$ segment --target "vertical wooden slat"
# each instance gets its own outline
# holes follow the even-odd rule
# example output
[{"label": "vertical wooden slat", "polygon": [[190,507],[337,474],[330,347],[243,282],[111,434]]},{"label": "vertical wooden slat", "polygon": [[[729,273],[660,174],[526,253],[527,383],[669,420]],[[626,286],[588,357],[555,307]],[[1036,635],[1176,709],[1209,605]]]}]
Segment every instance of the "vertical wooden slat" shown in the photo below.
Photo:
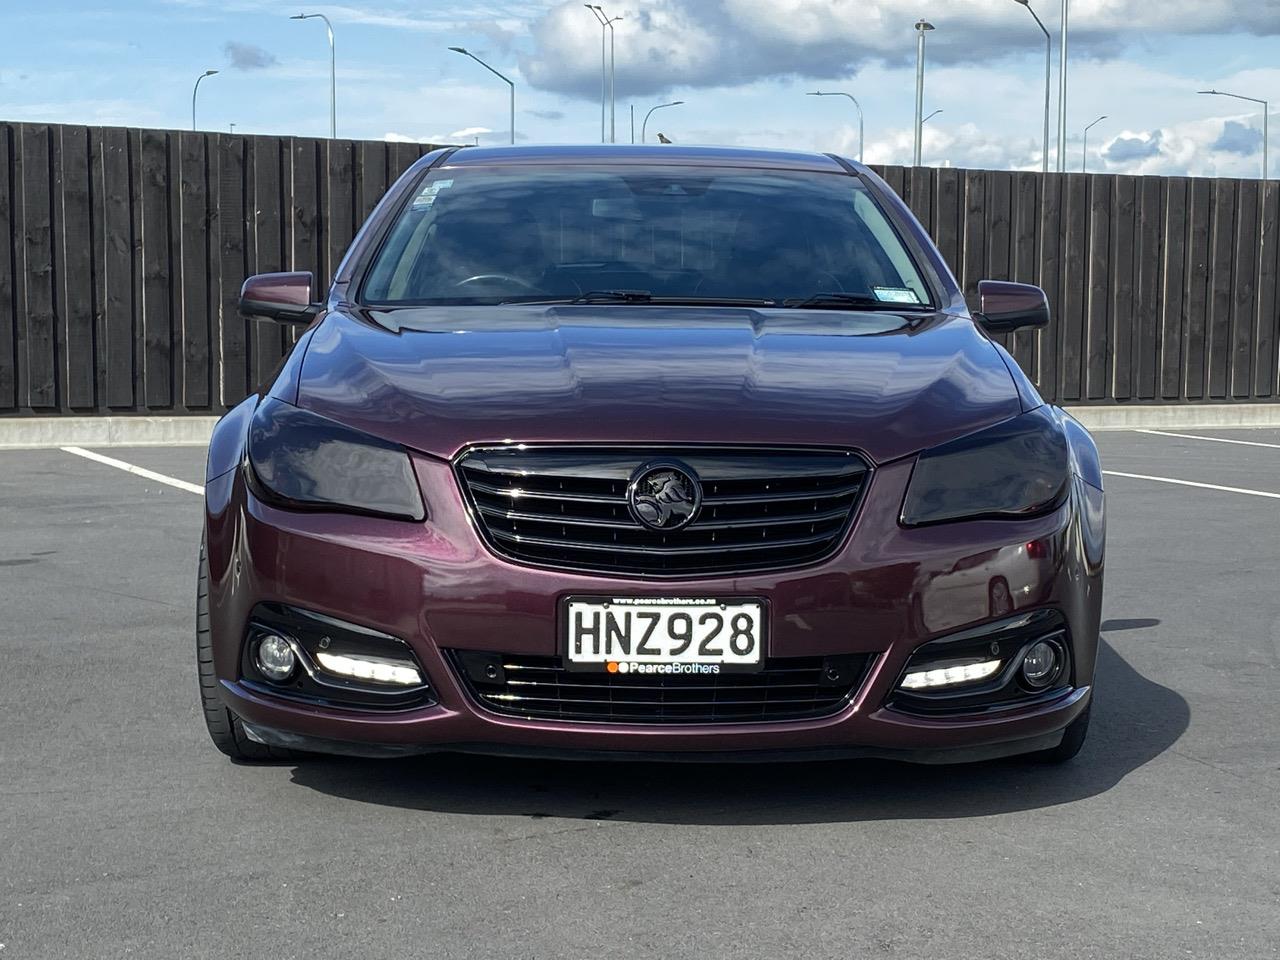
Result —
[{"label": "vertical wooden slat", "polygon": [[[54,191],[50,126],[24,125],[22,140],[22,212],[26,291],[25,304],[20,305],[19,340],[19,375],[20,401],[30,408],[49,412],[58,405],[58,382],[56,280],[54,269],[52,202]],[[25,390],[23,383],[23,359],[25,363]]]},{"label": "vertical wooden slat", "polygon": [[[985,193],[985,251],[984,262],[979,279],[991,279],[1008,280],[1012,278],[1012,173],[992,171],[986,174]],[[1007,350],[1012,346],[1012,335],[1005,334],[995,337]]]},{"label": "vertical wooden slat", "polygon": [[1165,204],[1162,224],[1164,240],[1162,263],[1162,283],[1159,341],[1159,397],[1168,400],[1175,400],[1181,395],[1184,330],[1187,312],[1187,279],[1189,182],[1184,178],[1171,178],[1164,183]]},{"label": "vertical wooden slat", "polygon": [[1111,261],[1110,239],[1112,212],[1112,189],[1114,178],[1107,176],[1089,176],[1090,215],[1088,258],[1088,290],[1086,310],[1085,345],[1085,397],[1090,400],[1106,398],[1109,383],[1108,370],[1113,358],[1114,345],[1109,338],[1110,265]]},{"label": "vertical wooden slat", "polygon": [[[252,270],[256,273],[281,271],[286,266],[282,195],[282,146],[279,140],[272,138],[257,138],[254,149],[253,183],[254,187],[254,240],[255,260]],[[261,384],[277,365],[285,345],[284,332],[280,325],[263,321],[250,323],[250,342],[252,358],[251,383]]]},{"label": "vertical wooden slat", "polygon": [[1253,376],[1253,397],[1261,399],[1274,399],[1280,392],[1277,376],[1280,358],[1276,355],[1280,349],[1280,275],[1278,255],[1280,251],[1280,183],[1269,181],[1264,186],[1261,211],[1262,223],[1259,254],[1258,302],[1254,337],[1256,346]]},{"label": "vertical wooden slat", "polygon": [[1235,228],[1237,181],[1220,179],[1214,182],[1212,231],[1209,286],[1210,294],[1209,324],[1207,333],[1208,345],[1208,397],[1213,400],[1224,400],[1228,396],[1231,353],[1231,320],[1233,304]]},{"label": "vertical wooden slat", "polygon": [[289,269],[310,271],[315,274],[318,283],[324,283],[321,276],[319,184],[316,140],[298,138],[294,141],[292,147],[293,179],[292,204],[292,262]]},{"label": "vertical wooden slat", "polygon": [[986,173],[979,171],[965,171],[964,176],[964,214],[961,288],[971,304],[975,303],[978,282],[985,278],[986,264]]},{"label": "vertical wooden slat", "polygon": [[16,216],[14,166],[14,125],[0,123],[0,411],[12,411],[18,408],[17,385],[16,329],[19,315],[17,300],[18,259],[15,241],[17,222]]},{"label": "vertical wooden slat", "polygon": [[246,339],[247,322],[238,310],[239,292],[247,273],[245,259],[245,193],[244,138],[225,134],[211,136],[210,144],[217,161],[218,244],[217,248],[220,328],[221,402],[230,407],[246,395],[250,388]]},{"label": "vertical wooden slat", "polygon": [[1190,206],[1188,217],[1186,320],[1183,330],[1183,377],[1184,381],[1183,396],[1190,400],[1198,400],[1206,395],[1207,376],[1206,335],[1209,324],[1209,270],[1212,227],[1214,183],[1208,180],[1191,180],[1190,185]]},{"label": "vertical wooden slat", "polygon": [[[1117,176],[1113,182],[1109,267],[1110,307],[1107,327],[1110,365],[1110,396],[1118,400],[1128,400],[1133,396],[1132,343],[1135,307],[1135,238],[1137,203],[1137,179],[1131,176]],[[1104,385],[1101,397],[1109,396]]]},{"label": "vertical wooden slat", "polygon": [[95,270],[91,240],[93,236],[93,198],[90,191],[90,156],[89,127],[64,126],[58,129],[61,134],[62,190],[62,224],[58,232],[63,282],[62,297],[66,336],[67,407],[79,410],[92,409],[96,403],[95,335],[96,331]]},{"label": "vertical wooden slat", "polygon": [[[1013,190],[1012,261],[1012,278],[1019,282],[1035,284],[1037,280],[1037,245],[1038,205],[1037,189],[1040,177],[1033,173],[1019,173],[1014,175]],[[1023,330],[1013,336],[1012,354],[1021,367],[1034,382],[1037,378],[1038,370],[1037,355],[1039,330]]]},{"label": "vertical wooden slat", "polygon": [[349,140],[332,140],[327,142],[326,220],[327,269],[325,278],[320,287],[325,290],[331,282],[355,234],[356,226],[356,187],[354,161],[355,145]]},{"label": "vertical wooden slat", "polygon": [[906,171],[904,167],[894,165],[885,167],[883,172],[882,177],[892,190],[901,197],[906,193]]},{"label": "vertical wooden slat", "polygon": [[106,404],[113,409],[132,408],[140,399],[134,390],[137,380],[134,330],[137,316],[136,288],[140,262],[136,255],[138,240],[136,236],[134,158],[130,137],[123,129],[104,128],[102,135],[102,216],[104,225],[102,259],[102,286],[106,337],[102,348],[106,356]]},{"label": "vertical wooden slat", "polygon": [[1257,289],[1259,220],[1261,194],[1259,181],[1246,180],[1239,182],[1236,196],[1237,208],[1233,266],[1234,274],[1230,329],[1228,388],[1230,397],[1240,399],[1250,397],[1253,374],[1253,360],[1252,356]]},{"label": "vertical wooden slat", "polygon": [[986,220],[985,228],[987,249],[984,279],[1011,280],[1013,275],[1012,263],[1013,209],[1013,174],[1005,172],[994,171],[987,173],[985,202]]},{"label": "vertical wooden slat", "polygon": [[962,182],[959,169],[945,168],[937,171],[937,187],[935,195],[935,218],[934,239],[944,259],[955,276],[959,279],[963,270],[962,250],[963,234],[963,211]]},{"label": "vertical wooden slat", "polygon": [[198,133],[181,133],[179,139],[181,268],[182,282],[180,292],[181,304],[185,405],[189,409],[203,409],[213,405],[211,346],[215,325],[210,294],[210,216],[209,161],[206,136]]},{"label": "vertical wooden slat", "polygon": [[1066,174],[1063,190],[1063,252],[1062,296],[1063,300],[1061,335],[1059,346],[1059,399],[1064,402],[1077,402],[1084,398],[1082,361],[1085,354],[1085,307],[1089,286],[1088,256],[1089,246],[1089,184],[1085,174]]},{"label": "vertical wooden slat", "polygon": [[932,223],[933,215],[933,195],[934,177],[932,168],[918,167],[910,170],[907,182],[907,188],[910,208],[919,221],[927,227]]},{"label": "vertical wooden slat", "polygon": [[419,145],[415,144],[397,142],[389,144],[388,163],[389,178],[392,183],[402,175],[422,154]]},{"label": "vertical wooden slat", "polygon": [[1036,384],[1045,399],[1056,402],[1060,399],[1059,386],[1059,363],[1064,305],[1062,274],[1063,193],[1065,178],[1055,173],[1041,179],[1039,227],[1040,239],[1038,281],[1047,294],[1051,310],[1050,326],[1036,333],[1038,364]]},{"label": "vertical wooden slat", "polygon": [[149,409],[168,408],[173,402],[172,346],[173,342],[173,291],[169,233],[171,208],[169,139],[163,131],[143,131],[141,139],[141,181],[142,227],[141,231],[143,274],[141,324],[145,406]]},{"label": "vertical wooden slat", "polygon": [[1139,180],[1135,237],[1136,298],[1132,328],[1131,355],[1134,359],[1134,390],[1136,398],[1149,401],[1157,396],[1156,384],[1159,353],[1160,270],[1162,246],[1161,230],[1163,203],[1162,180],[1152,177],[1145,177]]},{"label": "vertical wooden slat", "polygon": [[384,142],[376,142],[364,141],[359,144],[359,184],[358,219],[362,223],[367,219],[388,188],[388,145]]}]

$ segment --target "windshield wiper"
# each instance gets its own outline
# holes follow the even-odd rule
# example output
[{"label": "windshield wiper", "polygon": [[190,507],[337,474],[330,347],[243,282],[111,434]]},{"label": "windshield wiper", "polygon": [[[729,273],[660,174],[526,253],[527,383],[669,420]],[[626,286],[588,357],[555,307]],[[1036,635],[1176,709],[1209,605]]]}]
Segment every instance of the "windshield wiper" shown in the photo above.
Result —
[{"label": "windshield wiper", "polygon": [[782,305],[790,308],[805,309],[871,309],[892,313],[904,310],[919,311],[932,309],[923,304],[910,304],[887,302],[868,295],[839,292],[819,292],[807,298],[797,298],[785,300]]},{"label": "windshield wiper", "polygon": [[534,300],[514,299],[502,301],[502,305],[515,304],[532,306],[547,305],[603,304],[636,304],[751,307],[777,306],[777,301],[765,298],[699,297],[689,296],[655,296],[647,290],[620,290],[590,291],[579,295]]}]

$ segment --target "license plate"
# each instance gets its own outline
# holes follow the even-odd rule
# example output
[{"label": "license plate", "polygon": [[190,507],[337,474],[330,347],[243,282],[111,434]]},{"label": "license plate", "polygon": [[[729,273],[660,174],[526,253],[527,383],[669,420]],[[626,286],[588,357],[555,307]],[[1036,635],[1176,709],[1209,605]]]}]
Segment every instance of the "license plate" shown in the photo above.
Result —
[{"label": "license plate", "polygon": [[761,600],[692,598],[570,598],[566,603],[564,652],[567,669],[641,675],[695,675],[758,671],[763,667],[767,628],[766,604]]}]

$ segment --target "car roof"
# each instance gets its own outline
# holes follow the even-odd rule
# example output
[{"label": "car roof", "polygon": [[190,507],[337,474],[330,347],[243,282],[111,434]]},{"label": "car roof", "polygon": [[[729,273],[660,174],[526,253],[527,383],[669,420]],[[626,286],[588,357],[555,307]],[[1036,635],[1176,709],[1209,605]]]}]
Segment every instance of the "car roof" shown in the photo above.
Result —
[{"label": "car roof", "polygon": [[449,167],[517,165],[614,164],[710,165],[773,169],[785,169],[832,173],[846,172],[846,168],[831,156],[810,152],[738,147],[712,147],[665,145],[601,145],[559,145],[492,147],[465,147],[450,155],[442,166]]}]

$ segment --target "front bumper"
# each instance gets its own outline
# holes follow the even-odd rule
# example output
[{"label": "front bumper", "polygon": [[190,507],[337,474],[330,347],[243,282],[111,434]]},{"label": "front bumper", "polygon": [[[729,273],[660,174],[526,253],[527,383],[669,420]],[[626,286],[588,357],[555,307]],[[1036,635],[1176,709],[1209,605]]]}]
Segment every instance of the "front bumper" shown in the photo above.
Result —
[{"label": "front bumper", "polygon": [[[209,482],[207,527],[212,639],[222,697],[254,736],[271,743],[348,754],[385,756],[453,749],[511,755],[750,760],[868,755],[931,762],[980,759],[1051,748],[1089,703],[1101,605],[1102,556],[1094,556],[1086,518],[1100,514],[1100,493],[1078,482],[1068,503],[1048,517],[1018,522],[985,521],[906,530],[895,522],[912,465],[906,461],[877,469],[846,542],[832,559],[806,569],[680,582],[657,583],[536,569],[501,560],[483,548],[447,463],[414,457],[430,520],[417,524],[333,514],[281,511],[254,499],[237,469]],[[473,699],[443,651],[451,649],[548,657],[558,654],[560,600],[568,595],[761,596],[773,611],[769,657],[828,657],[868,653],[872,663],[861,686],[840,712],[819,719],[762,723],[676,725],[534,720],[491,714]],[[287,701],[245,686],[240,675],[241,647],[251,610],[263,601],[288,604],[360,624],[403,639],[412,647],[429,677],[436,702],[408,711],[374,712]],[[884,706],[913,651],[931,640],[1033,609],[1054,609],[1065,619],[1071,640],[1071,687],[1051,700],[993,713],[925,717],[895,711]]]}]

